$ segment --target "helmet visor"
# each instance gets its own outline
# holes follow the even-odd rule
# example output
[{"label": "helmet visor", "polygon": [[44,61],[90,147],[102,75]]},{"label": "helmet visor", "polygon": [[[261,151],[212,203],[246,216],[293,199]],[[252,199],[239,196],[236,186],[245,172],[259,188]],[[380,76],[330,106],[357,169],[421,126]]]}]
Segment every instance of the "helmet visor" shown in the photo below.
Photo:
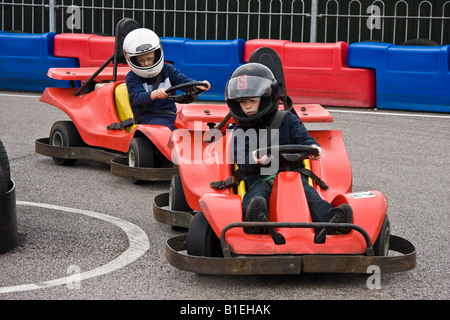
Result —
[{"label": "helmet visor", "polygon": [[251,98],[258,97],[270,96],[271,92],[271,87],[272,81],[266,78],[256,76],[244,75],[240,75],[230,79],[228,83],[226,95],[226,99],[239,100],[247,99]]}]

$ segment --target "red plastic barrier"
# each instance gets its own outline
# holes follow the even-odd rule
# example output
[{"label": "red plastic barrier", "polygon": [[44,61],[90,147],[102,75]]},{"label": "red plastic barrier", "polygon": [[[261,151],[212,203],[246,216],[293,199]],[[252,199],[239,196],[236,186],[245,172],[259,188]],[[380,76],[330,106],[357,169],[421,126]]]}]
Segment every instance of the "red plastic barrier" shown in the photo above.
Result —
[{"label": "red plastic barrier", "polygon": [[294,103],[303,104],[308,104],[312,103],[333,106],[366,107],[376,107],[376,95],[375,74],[374,70],[348,67],[347,62],[347,56],[348,44],[344,42],[330,43],[296,43],[284,40],[253,39],[245,43],[244,61],[248,62],[251,53],[260,47],[271,47],[279,54],[283,64],[287,91]]},{"label": "red plastic barrier", "polygon": [[115,38],[111,36],[102,36],[90,34],[81,34],[63,33],[61,34],[57,34],[54,39],[54,55],[60,57],[71,57],[79,59],[80,67],[99,67],[109,58],[114,54]]}]

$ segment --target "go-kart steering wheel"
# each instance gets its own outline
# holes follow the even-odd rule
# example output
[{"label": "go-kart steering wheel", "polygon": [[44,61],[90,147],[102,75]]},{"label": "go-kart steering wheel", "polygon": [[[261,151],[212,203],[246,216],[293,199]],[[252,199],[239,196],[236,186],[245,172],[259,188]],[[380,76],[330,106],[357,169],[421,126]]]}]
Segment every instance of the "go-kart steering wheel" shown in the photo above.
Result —
[{"label": "go-kart steering wheel", "polygon": [[[206,85],[204,82],[189,82],[178,85],[173,86],[164,91],[170,95],[166,98],[176,102],[186,104],[190,103],[196,100],[199,94],[205,91],[195,87],[197,86]],[[174,93],[178,90],[184,91],[186,93],[177,95]]]},{"label": "go-kart steering wheel", "polygon": [[307,157],[311,155],[314,156],[319,156],[319,150],[315,147],[304,145],[297,145],[291,144],[293,145],[284,145],[272,146],[264,148],[257,149],[256,154],[258,158],[262,157],[264,154],[269,156],[275,152],[279,155],[280,159],[280,163],[283,163],[290,166],[299,164],[302,161]]}]

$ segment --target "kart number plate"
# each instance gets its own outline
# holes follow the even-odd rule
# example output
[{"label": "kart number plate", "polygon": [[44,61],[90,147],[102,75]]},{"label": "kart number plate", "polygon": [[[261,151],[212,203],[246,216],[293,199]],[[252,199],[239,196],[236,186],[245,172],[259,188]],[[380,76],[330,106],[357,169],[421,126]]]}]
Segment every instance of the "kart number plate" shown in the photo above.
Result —
[{"label": "kart number plate", "polygon": [[354,199],[358,199],[371,197],[375,197],[375,194],[373,192],[369,191],[364,191],[360,192],[350,193],[350,194]]}]

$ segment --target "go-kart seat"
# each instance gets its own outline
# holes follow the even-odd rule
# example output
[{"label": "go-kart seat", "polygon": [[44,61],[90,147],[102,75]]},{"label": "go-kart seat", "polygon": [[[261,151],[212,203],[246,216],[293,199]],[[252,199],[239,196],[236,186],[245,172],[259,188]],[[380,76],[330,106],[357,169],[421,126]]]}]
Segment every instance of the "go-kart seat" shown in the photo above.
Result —
[{"label": "go-kart seat", "polygon": [[[246,185],[244,180],[241,180],[237,186],[236,187],[236,192],[241,198],[242,201],[244,194],[245,196],[246,190]],[[238,168],[237,164],[235,162],[234,166],[234,170],[235,172]]]},{"label": "go-kart seat", "polygon": [[[115,97],[115,105],[117,114],[119,118],[120,122],[122,122],[128,119],[133,118],[134,115],[131,107],[130,100],[126,84],[122,83],[116,86],[114,95]],[[137,124],[133,124],[124,128],[127,132],[131,132]]]}]

